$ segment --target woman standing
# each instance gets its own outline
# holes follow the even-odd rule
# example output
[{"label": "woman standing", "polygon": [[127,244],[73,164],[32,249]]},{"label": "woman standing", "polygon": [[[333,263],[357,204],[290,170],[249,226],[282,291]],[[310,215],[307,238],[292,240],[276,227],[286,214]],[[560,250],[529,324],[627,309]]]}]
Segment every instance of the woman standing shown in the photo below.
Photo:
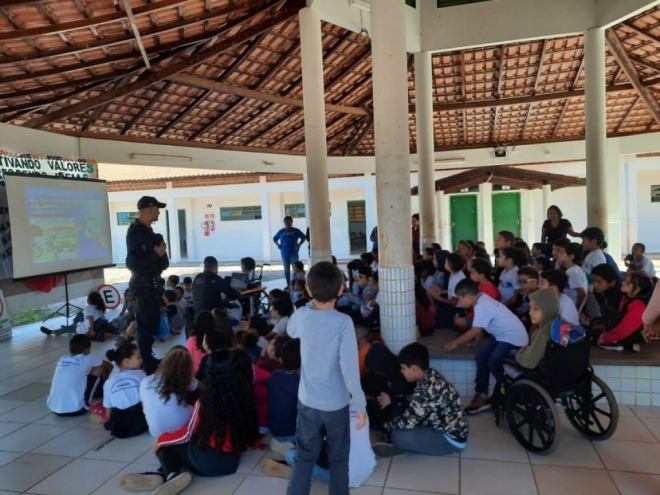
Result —
[{"label": "woman standing", "polygon": [[556,240],[565,238],[569,235],[573,237],[579,238],[580,234],[575,232],[571,223],[569,220],[563,218],[563,214],[559,207],[554,204],[547,209],[547,219],[543,224],[542,228],[541,241],[545,246],[545,253],[547,257],[552,258],[552,245]]}]

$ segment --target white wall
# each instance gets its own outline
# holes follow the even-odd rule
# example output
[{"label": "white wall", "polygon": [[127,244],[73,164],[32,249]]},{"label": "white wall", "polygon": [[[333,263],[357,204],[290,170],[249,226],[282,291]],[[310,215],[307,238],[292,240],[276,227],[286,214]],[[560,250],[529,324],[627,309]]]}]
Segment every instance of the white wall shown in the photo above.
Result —
[{"label": "white wall", "polygon": [[[660,230],[657,226],[660,219],[660,203],[651,203],[651,185],[660,185],[660,170],[653,171],[639,171],[637,177],[636,191],[637,223],[638,226],[636,239],[631,239],[631,244],[634,242],[640,242],[646,245],[647,252],[656,253],[660,253]],[[627,246],[629,250],[631,245]]]}]

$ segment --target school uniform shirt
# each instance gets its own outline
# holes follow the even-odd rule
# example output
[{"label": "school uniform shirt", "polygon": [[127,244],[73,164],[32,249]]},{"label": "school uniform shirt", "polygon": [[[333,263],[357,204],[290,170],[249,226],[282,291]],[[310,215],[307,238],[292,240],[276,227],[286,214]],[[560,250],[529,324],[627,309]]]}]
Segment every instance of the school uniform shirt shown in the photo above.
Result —
[{"label": "school uniform shirt", "polygon": [[580,288],[586,291],[588,291],[589,286],[586,274],[578,265],[574,265],[566,270],[566,274],[568,277],[568,288],[565,292],[571,299],[576,306],[578,300],[577,289]]},{"label": "school uniform shirt", "polygon": [[[192,414],[193,408],[185,402],[178,404],[175,394],[171,394],[167,403],[159,394],[160,382],[154,374],[142,380],[139,389],[140,400],[142,401],[143,411],[149,427],[149,432],[152,436],[157,437],[164,433],[177,431],[188,423]],[[188,391],[196,390],[198,384],[194,377]]]},{"label": "school uniform shirt", "polygon": [[300,373],[283,370],[275,370],[270,376],[268,383],[268,427],[274,437],[283,437],[294,436],[296,432],[298,395],[298,390],[300,383]]},{"label": "school uniform shirt", "polygon": [[559,305],[560,309],[559,312],[561,320],[565,321],[574,325],[580,325],[579,316],[575,303],[565,294],[561,294],[561,296],[559,299]]},{"label": "school uniform shirt", "polygon": [[433,285],[433,276],[429,276],[422,282],[422,287],[423,285],[424,289],[428,291]]},{"label": "school uniform shirt", "polygon": [[123,370],[111,375],[104,385],[104,390],[103,407],[108,408],[127,409],[139,403],[140,401],[140,383],[147,376],[142,370]]},{"label": "school uniform shirt", "polygon": [[[448,300],[456,297],[455,293],[456,287],[458,283],[466,278],[466,277],[463,271],[459,271],[449,276],[448,291]],[[464,306],[459,303],[455,306],[458,308],[463,308]]]},{"label": "school uniform shirt", "polygon": [[279,335],[286,333],[288,321],[289,321],[289,317],[283,317],[277,322],[272,331],[278,334]]},{"label": "school uniform shirt", "polygon": [[523,324],[517,316],[513,313],[503,304],[493,299],[489,296],[485,294],[480,294],[474,309],[475,313],[473,321],[473,327],[483,328],[499,342],[505,342],[518,347],[527,346],[529,341],[527,332]]},{"label": "school uniform shirt", "polygon": [[656,277],[656,271],[654,266],[651,260],[647,256],[642,256],[641,259],[635,259],[635,265],[636,269],[645,273],[650,277]]},{"label": "school uniform shirt", "polygon": [[501,296],[501,301],[507,301],[515,295],[515,291],[519,289],[520,287],[518,280],[518,267],[514,266],[513,268],[507,270],[505,269],[500,276],[499,281],[499,289]]},{"label": "school uniform shirt", "polygon": [[186,301],[188,305],[191,305],[193,301],[193,293],[191,288],[191,290],[187,290],[185,288],[183,294],[182,298]]},{"label": "school uniform shirt", "polygon": [[92,305],[86,305],[83,311],[84,320],[80,324],[82,331],[78,331],[78,333],[88,333],[90,329],[89,321],[89,317],[92,317],[93,321],[95,322],[104,316],[104,312],[100,311],[96,306]]},{"label": "school uniform shirt", "polygon": [[596,250],[589,252],[586,256],[582,265],[582,269],[587,277],[588,281],[588,286],[591,287],[592,286],[591,275],[592,269],[596,266],[607,263],[607,261],[603,251],[600,249],[596,249]]},{"label": "school uniform shirt", "polygon": [[87,386],[87,377],[90,373],[91,369],[102,365],[103,361],[99,356],[80,354],[78,355],[68,355],[61,357],[58,361],[52,382],[49,396],[47,400],[47,407],[52,411],[59,414],[63,414],[75,412],[89,408],[85,402],[84,397]]}]

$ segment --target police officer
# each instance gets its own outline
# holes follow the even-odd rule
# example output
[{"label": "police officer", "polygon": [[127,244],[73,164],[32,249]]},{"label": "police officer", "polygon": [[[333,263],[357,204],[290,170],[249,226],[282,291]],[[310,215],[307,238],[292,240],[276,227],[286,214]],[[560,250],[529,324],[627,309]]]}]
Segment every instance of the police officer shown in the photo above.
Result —
[{"label": "police officer", "polygon": [[140,350],[145,372],[152,375],[160,362],[153,356],[152,347],[160,326],[160,303],[163,293],[161,281],[161,274],[170,265],[163,236],[154,232],[150,225],[158,220],[161,208],[165,208],[166,204],[159,202],[154,197],[144,196],[137,203],[139,214],[138,218],[129,226],[126,239],[127,247],[126,265],[132,274],[129,284],[129,288],[134,295],[137,332],[137,344]]}]

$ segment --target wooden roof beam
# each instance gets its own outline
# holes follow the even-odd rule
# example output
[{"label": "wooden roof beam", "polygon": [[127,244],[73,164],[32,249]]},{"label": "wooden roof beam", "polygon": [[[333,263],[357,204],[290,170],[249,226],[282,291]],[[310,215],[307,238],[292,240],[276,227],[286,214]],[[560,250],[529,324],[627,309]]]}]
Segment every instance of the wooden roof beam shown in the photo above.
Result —
[{"label": "wooden roof beam", "polygon": [[622,43],[613,29],[606,30],[606,41],[612,53],[624,72],[637,93],[656,122],[660,125],[660,106],[655,98],[641,82],[639,76],[630,59]]},{"label": "wooden roof beam", "polygon": [[158,102],[161,97],[166,93],[173,83],[167,81],[156,94],[149,100],[147,104],[143,106],[137,114],[126,124],[124,126],[120,132],[120,135],[125,135],[131,127],[133,127],[138,120],[143,117],[144,114],[151,109],[154,104]]},{"label": "wooden roof beam", "polygon": [[368,116],[370,117],[365,118],[360,128],[353,139],[350,142],[345,152],[344,151],[344,156],[349,156],[353,155],[356,150],[367,135],[373,128],[374,124],[373,116]]},{"label": "wooden roof beam", "polygon": [[148,57],[138,28],[137,23],[130,4],[130,0],[121,0],[132,31],[143,60],[147,69],[151,68],[149,57]]},{"label": "wooden roof beam", "polygon": [[620,131],[625,122],[631,114],[634,109],[639,101],[640,97],[638,96],[634,101],[615,129],[615,134],[618,134]]},{"label": "wooden roof beam", "polygon": [[[218,55],[270,29],[283,21],[294,17],[305,4],[305,0],[294,0],[287,6],[260,23],[250,27],[243,29],[233,36],[201,51],[184,60],[180,60],[160,70],[145,74],[132,83],[123,87],[105,93],[32,120],[26,123],[26,127],[33,128],[41,127],[50,123],[85,111],[89,109],[135,92],[150,86],[203,63],[207,59]],[[263,13],[259,12],[248,18],[236,23],[236,27]],[[273,5],[279,5],[278,1]]]}]

